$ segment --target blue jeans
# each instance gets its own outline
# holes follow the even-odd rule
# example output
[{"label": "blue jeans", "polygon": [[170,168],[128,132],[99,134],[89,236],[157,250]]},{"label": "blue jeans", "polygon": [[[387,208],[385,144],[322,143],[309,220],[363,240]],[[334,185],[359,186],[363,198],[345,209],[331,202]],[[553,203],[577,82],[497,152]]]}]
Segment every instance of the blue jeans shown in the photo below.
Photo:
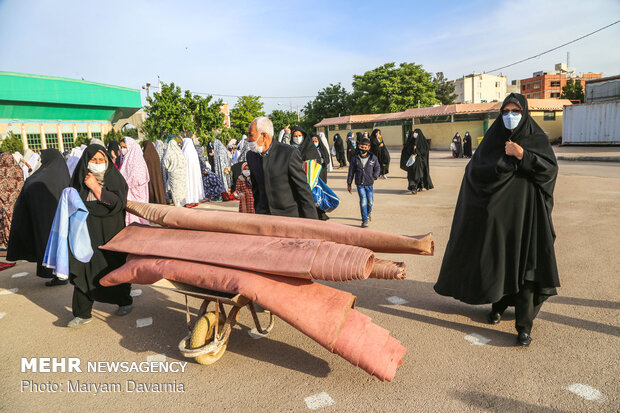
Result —
[{"label": "blue jeans", "polygon": [[373,200],[373,186],[357,186],[357,189],[360,200],[360,208],[363,222],[368,222],[368,217],[372,213]]}]

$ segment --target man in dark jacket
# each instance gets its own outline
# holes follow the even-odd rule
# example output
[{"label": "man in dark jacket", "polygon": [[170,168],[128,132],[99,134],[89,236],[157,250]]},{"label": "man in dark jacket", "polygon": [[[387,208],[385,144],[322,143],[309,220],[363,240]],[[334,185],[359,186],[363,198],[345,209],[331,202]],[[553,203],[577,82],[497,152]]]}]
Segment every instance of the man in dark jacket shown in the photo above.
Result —
[{"label": "man in dark jacket", "polygon": [[362,218],[362,228],[368,227],[368,223],[371,219],[372,208],[373,204],[373,189],[374,181],[380,176],[381,168],[377,157],[373,154],[369,152],[370,148],[370,140],[367,138],[362,138],[359,145],[359,150],[351,160],[349,167],[347,182],[347,189],[351,194],[351,186],[354,178],[360,200],[360,206]]},{"label": "man in dark jacket", "polygon": [[252,122],[249,128],[247,143],[250,150],[247,155],[247,160],[251,173],[252,189],[255,200],[255,213],[318,219],[314,199],[302,167],[302,162],[300,152],[291,146],[279,142],[273,139],[273,123],[266,117],[259,117]]}]

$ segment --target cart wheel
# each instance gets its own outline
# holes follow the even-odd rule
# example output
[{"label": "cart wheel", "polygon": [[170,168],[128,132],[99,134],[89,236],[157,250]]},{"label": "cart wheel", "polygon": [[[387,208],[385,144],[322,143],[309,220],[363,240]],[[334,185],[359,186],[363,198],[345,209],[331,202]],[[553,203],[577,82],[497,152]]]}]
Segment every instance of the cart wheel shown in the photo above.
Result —
[{"label": "cart wheel", "polygon": [[[211,341],[214,335],[216,317],[215,312],[208,312],[198,319],[193,328],[190,340],[190,349],[194,349],[199,348]],[[227,343],[224,343],[220,348],[220,349],[214,352],[195,357],[196,362],[203,365],[209,365],[214,363],[222,357],[227,347]],[[217,332],[221,334],[221,330],[226,320],[225,316],[220,312],[219,326],[220,330]]]}]

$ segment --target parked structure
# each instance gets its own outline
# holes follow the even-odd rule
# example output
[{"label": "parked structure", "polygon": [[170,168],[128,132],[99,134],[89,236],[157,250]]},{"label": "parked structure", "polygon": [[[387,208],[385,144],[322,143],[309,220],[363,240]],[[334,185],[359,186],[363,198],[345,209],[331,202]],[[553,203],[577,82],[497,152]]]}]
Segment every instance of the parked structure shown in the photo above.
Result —
[{"label": "parked structure", "polygon": [[617,76],[601,78],[600,79],[588,80],[585,87],[585,99],[586,103],[591,103],[607,101],[620,100],[620,75]]},{"label": "parked structure", "polygon": [[[477,146],[477,138],[483,137],[490,125],[497,116],[502,103],[497,101],[491,103],[465,104],[458,104],[430,107],[409,109],[403,112],[384,114],[354,115],[332,118],[327,118],[314,125],[318,132],[323,132],[329,137],[338,132],[343,138],[349,132],[370,132],[375,128],[380,128],[386,145],[395,147],[402,146],[407,131],[420,127],[427,138],[431,140],[431,149],[448,149],[452,138],[458,130],[462,136],[468,130],[474,139],[473,145]],[[569,100],[549,99],[529,99],[528,102],[531,115],[547,134],[550,140],[562,136],[562,119],[564,106],[572,104]]]},{"label": "parked structure", "polygon": [[22,137],[24,149],[29,148],[36,152],[48,148],[56,148],[61,151],[72,148],[75,140],[79,137],[92,138],[101,138],[112,128],[120,129],[130,122],[137,127],[140,120],[144,118],[139,90],[87,81],[56,77],[8,72],[0,72],[0,138],[6,136],[9,132]]}]

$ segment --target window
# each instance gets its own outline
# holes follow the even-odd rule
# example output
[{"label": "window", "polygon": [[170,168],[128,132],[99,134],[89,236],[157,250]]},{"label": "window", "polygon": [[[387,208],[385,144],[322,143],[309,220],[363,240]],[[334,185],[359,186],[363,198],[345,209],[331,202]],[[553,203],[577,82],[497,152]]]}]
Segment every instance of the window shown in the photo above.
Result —
[{"label": "window", "polygon": [[550,93],[550,97],[553,98],[560,98],[561,93],[557,92],[552,92],[554,93]]},{"label": "window", "polygon": [[498,88],[500,87],[500,82],[495,82],[495,87]]},{"label": "window", "polygon": [[41,134],[39,133],[28,133],[27,136],[27,140],[28,148],[35,152],[40,152],[42,148]]},{"label": "window", "polygon": [[478,82],[478,88],[482,88],[482,82]]},{"label": "window", "polygon": [[91,132],[91,135],[92,139],[101,139],[102,134],[100,133],[102,132]]},{"label": "window", "polygon": [[523,91],[526,90],[526,85],[522,85],[521,88]]},{"label": "window", "polygon": [[544,114],[544,121],[555,121],[556,118],[555,113],[554,111],[545,111]]},{"label": "window", "polygon": [[374,125],[371,121],[371,123],[360,123],[354,124],[354,128],[357,129],[370,129],[370,130],[374,129]]},{"label": "window", "polygon": [[540,82],[535,82],[533,86],[534,89],[539,89],[540,87]]},{"label": "window", "polygon": [[62,133],[62,139],[63,145],[65,150],[69,150],[73,149],[74,145],[74,137],[72,132],[68,133]]},{"label": "window", "polygon": [[59,144],[58,133],[45,133],[45,137],[46,147],[49,148],[59,149]]},{"label": "window", "polygon": [[77,139],[80,140],[88,140],[88,133],[86,132],[78,132],[77,135]]},{"label": "window", "polygon": [[560,87],[561,85],[561,81],[551,81],[550,83],[550,87]]}]

